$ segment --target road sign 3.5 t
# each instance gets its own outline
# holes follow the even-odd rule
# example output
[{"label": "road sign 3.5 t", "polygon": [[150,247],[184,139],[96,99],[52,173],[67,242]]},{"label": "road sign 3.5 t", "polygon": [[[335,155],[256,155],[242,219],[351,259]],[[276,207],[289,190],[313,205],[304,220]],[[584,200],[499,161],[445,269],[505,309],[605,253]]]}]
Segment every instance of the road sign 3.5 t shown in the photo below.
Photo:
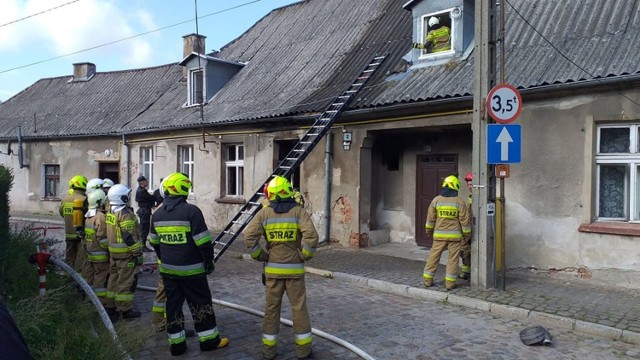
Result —
[{"label": "road sign 3.5 t", "polygon": [[514,86],[507,84],[501,84],[494,87],[489,93],[487,100],[487,109],[490,116],[492,118],[497,122],[503,124],[507,124],[513,122],[520,114],[522,107],[522,99],[520,94]]}]

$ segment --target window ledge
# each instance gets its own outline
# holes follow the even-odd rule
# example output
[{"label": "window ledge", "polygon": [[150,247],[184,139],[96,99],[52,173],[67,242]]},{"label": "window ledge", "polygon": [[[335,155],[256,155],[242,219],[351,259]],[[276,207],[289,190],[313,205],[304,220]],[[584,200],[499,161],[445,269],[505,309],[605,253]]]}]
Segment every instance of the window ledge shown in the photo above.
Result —
[{"label": "window ledge", "polygon": [[242,204],[240,205],[246,204],[247,201],[244,198],[240,197],[221,197],[214,200],[218,203],[233,204]]},{"label": "window ledge", "polygon": [[628,236],[640,236],[640,224],[634,223],[610,222],[595,222],[588,224],[581,224],[578,229],[579,232],[594,233],[617,235]]}]

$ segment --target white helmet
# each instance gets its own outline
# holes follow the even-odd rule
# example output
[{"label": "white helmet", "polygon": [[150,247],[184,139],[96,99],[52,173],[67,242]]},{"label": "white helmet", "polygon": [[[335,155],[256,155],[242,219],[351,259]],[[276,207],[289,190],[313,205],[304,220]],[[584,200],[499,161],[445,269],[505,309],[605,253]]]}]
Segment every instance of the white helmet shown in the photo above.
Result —
[{"label": "white helmet", "polygon": [[440,22],[438,18],[434,16],[428,20],[428,23],[429,27],[432,27],[439,24]]},{"label": "white helmet", "polygon": [[92,191],[87,197],[88,205],[89,209],[94,209],[102,207],[105,203],[106,197],[105,193],[102,191]]},{"label": "white helmet", "polygon": [[125,205],[129,202],[131,189],[126,186],[122,184],[116,184],[110,188],[107,194],[110,204],[111,205]]},{"label": "white helmet", "polygon": [[103,183],[102,187],[105,188],[109,188],[113,186],[114,184],[114,183],[111,179],[107,178],[106,177],[103,181]]},{"label": "white helmet", "polygon": [[94,190],[101,189],[103,185],[104,181],[102,179],[98,178],[93,178],[87,182],[86,193],[87,195],[93,192]]}]

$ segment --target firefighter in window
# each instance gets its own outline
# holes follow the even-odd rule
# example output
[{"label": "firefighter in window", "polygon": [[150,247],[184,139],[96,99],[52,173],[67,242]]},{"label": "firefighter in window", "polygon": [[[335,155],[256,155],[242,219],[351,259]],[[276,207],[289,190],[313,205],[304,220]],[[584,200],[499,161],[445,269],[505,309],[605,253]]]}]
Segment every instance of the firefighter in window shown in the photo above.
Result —
[{"label": "firefighter in window", "polygon": [[413,43],[411,47],[426,50],[427,53],[436,53],[451,50],[451,28],[441,23],[440,18],[433,16],[428,19],[428,28],[429,30],[425,38],[425,43]]}]

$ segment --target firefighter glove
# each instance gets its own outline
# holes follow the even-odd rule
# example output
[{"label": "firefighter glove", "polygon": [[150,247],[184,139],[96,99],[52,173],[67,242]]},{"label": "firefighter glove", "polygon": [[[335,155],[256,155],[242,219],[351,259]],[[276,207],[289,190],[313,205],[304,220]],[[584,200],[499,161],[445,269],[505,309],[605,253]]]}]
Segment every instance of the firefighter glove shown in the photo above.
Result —
[{"label": "firefighter glove", "polygon": [[208,275],[212,273],[213,273],[215,266],[213,260],[208,260],[204,262],[205,273]]},{"label": "firefighter glove", "polygon": [[139,266],[144,264],[144,259],[143,255],[137,255],[139,256],[135,257],[135,264]]},{"label": "firefighter glove", "polygon": [[418,49],[422,47],[423,46],[419,43],[415,42],[412,43],[412,48],[414,48]]}]

